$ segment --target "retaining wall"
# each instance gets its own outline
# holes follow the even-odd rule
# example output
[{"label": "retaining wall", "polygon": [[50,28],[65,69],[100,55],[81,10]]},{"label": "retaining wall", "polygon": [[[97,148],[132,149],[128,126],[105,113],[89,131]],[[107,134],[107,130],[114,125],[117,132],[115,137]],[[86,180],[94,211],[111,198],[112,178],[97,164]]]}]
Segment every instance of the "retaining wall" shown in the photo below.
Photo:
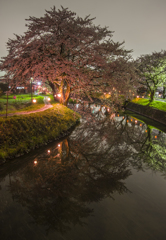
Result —
[{"label": "retaining wall", "polygon": [[126,109],[134,112],[149,118],[161,123],[165,125],[166,125],[166,112],[146,106],[141,105],[130,102],[126,104]]}]

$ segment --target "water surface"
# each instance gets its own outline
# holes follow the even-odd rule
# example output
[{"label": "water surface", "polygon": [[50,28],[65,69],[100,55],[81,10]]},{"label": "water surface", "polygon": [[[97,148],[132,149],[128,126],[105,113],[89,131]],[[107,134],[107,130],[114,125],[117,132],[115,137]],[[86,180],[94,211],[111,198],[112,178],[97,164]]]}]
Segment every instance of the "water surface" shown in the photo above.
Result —
[{"label": "water surface", "polygon": [[166,181],[165,177],[166,169],[166,134],[158,128],[155,128],[131,116],[126,115],[122,116],[115,114],[114,118],[108,118],[97,121],[93,118],[88,123],[85,119],[81,123],[68,137],[58,142],[51,143],[44,147],[4,165],[0,167],[0,239],[7,240],[19,240],[28,239],[35,240],[50,239],[83,240],[136,239],[162,240],[166,239],[166,230],[165,226],[166,218]]}]

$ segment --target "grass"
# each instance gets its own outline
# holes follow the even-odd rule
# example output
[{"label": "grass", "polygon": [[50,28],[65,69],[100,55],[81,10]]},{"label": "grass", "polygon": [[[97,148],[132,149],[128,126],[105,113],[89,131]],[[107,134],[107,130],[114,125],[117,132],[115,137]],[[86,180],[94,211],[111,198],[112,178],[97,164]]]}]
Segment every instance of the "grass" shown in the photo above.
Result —
[{"label": "grass", "polygon": [[[13,95],[9,95],[8,100],[8,113],[12,113],[26,111],[31,111],[36,110],[41,108],[45,105],[43,101],[44,97],[45,96],[33,96],[33,99],[35,99],[38,101],[35,103],[31,103],[31,95],[29,94],[20,94],[16,95],[12,94]],[[5,114],[6,112],[6,107],[7,97],[8,96],[4,95],[0,97],[0,114]],[[54,102],[53,96],[51,95],[47,96],[51,98],[51,103]],[[14,96],[16,96],[16,99],[13,99]]]},{"label": "grass", "polygon": [[166,111],[166,102],[158,101],[159,100],[154,100],[154,101],[150,103],[149,99],[137,98],[136,98],[131,101],[134,103],[139,104],[145,106],[149,105],[148,106],[162,111]]},{"label": "grass", "polygon": [[0,147],[0,164],[3,163],[3,159],[14,157],[24,153],[28,152],[36,147],[41,146],[48,142],[52,141],[62,136],[74,125],[79,121],[80,115],[74,112],[68,108],[60,104],[55,103],[51,109],[46,110],[42,112],[33,113],[26,115],[13,116],[6,118],[0,118],[0,138],[1,142]]}]

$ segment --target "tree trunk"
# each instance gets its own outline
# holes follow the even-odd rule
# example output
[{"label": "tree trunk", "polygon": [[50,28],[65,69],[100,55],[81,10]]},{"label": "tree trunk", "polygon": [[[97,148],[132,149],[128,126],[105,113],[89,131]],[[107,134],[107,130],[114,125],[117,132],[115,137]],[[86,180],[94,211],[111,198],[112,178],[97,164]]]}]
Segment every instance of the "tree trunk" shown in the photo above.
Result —
[{"label": "tree trunk", "polygon": [[[59,92],[61,95],[60,99],[60,103],[66,106],[67,106],[69,100],[71,89],[69,83],[68,83],[64,80],[62,80],[61,83],[59,90]],[[64,89],[65,85],[67,85],[67,89],[66,90]]]},{"label": "tree trunk", "polygon": [[[69,83],[67,83],[63,78],[59,87],[58,85],[57,85],[51,82],[49,82],[49,85],[52,89],[53,94],[55,102],[56,101],[58,100],[61,104],[62,104],[66,106],[67,106],[70,96],[71,89]],[[62,95],[59,97],[57,97],[57,91],[58,89],[58,93]],[[65,86],[67,86],[67,87],[66,91],[65,88],[64,90]]]},{"label": "tree trunk", "polygon": [[166,94],[166,87],[163,87],[163,99],[165,99],[166,97],[165,92]]},{"label": "tree trunk", "polygon": [[58,101],[59,100],[57,96],[57,90],[56,92],[57,88],[57,87],[54,83],[50,82],[49,83],[50,88],[51,86],[53,97],[54,97],[54,101]]},{"label": "tree trunk", "polygon": [[64,105],[67,106],[70,96],[71,89],[69,84],[67,82],[67,88],[65,94],[65,100]]},{"label": "tree trunk", "polygon": [[62,79],[61,84],[59,88],[59,93],[61,94],[60,99],[60,103],[64,105],[64,79],[63,81]]},{"label": "tree trunk", "polygon": [[151,90],[150,95],[150,102],[153,102],[154,98],[155,90]]}]

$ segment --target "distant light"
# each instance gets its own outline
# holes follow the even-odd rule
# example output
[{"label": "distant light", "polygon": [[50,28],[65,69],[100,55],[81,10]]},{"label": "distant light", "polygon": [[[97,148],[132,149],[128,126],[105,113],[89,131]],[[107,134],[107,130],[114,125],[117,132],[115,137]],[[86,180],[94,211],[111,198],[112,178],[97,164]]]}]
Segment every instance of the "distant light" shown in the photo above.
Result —
[{"label": "distant light", "polygon": [[36,99],[33,99],[33,103],[36,103],[37,102]]},{"label": "distant light", "polygon": [[37,161],[35,159],[34,164],[37,165]]},{"label": "distant light", "polygon": [[57,94],[58,97],[61,97],[61,94]]},{"label": "distant light", "polygon": [[18,89],[24,89],[24,87],[15,87]]},{"label": "distant light", "polygon": [[109,111],[109,108],[106,110]]},{"label": "distant light", "polygon": [[39,85],[41,85],[41,82],[36,83]]},{"label": "distant light", "polygon": [[56,97],[56,95],[53,96]]},{"label": "distant light", "polygon": [[60,144],[58,144],[58,147],[60,147]]},{"label": "distant light", "polygon": [[139,96],[136,97],[139,98]]},{"label": "distant light", "polygon": [[126,121],[129,122],[129,120]]},{"label": "distant light", "polygon": [[157,138],[157,136],[154,137]]},{"label": "distant light", "polygon": [[135,123],[137,123],[137,120],[135,120]]},{"label": "distant light", "polygon": [[142,126],[142,124],[139,125]]},{"label": "distant light", "polygon": [[46,151],[49,153],[50,153],[50,150]]},{"label": "distant light", "polygon": [[147,132],[147,130],[144,131]]},{"label": "distant light", "polygon": [[50,101],[51,100],[48,96],[47,100]]}]

